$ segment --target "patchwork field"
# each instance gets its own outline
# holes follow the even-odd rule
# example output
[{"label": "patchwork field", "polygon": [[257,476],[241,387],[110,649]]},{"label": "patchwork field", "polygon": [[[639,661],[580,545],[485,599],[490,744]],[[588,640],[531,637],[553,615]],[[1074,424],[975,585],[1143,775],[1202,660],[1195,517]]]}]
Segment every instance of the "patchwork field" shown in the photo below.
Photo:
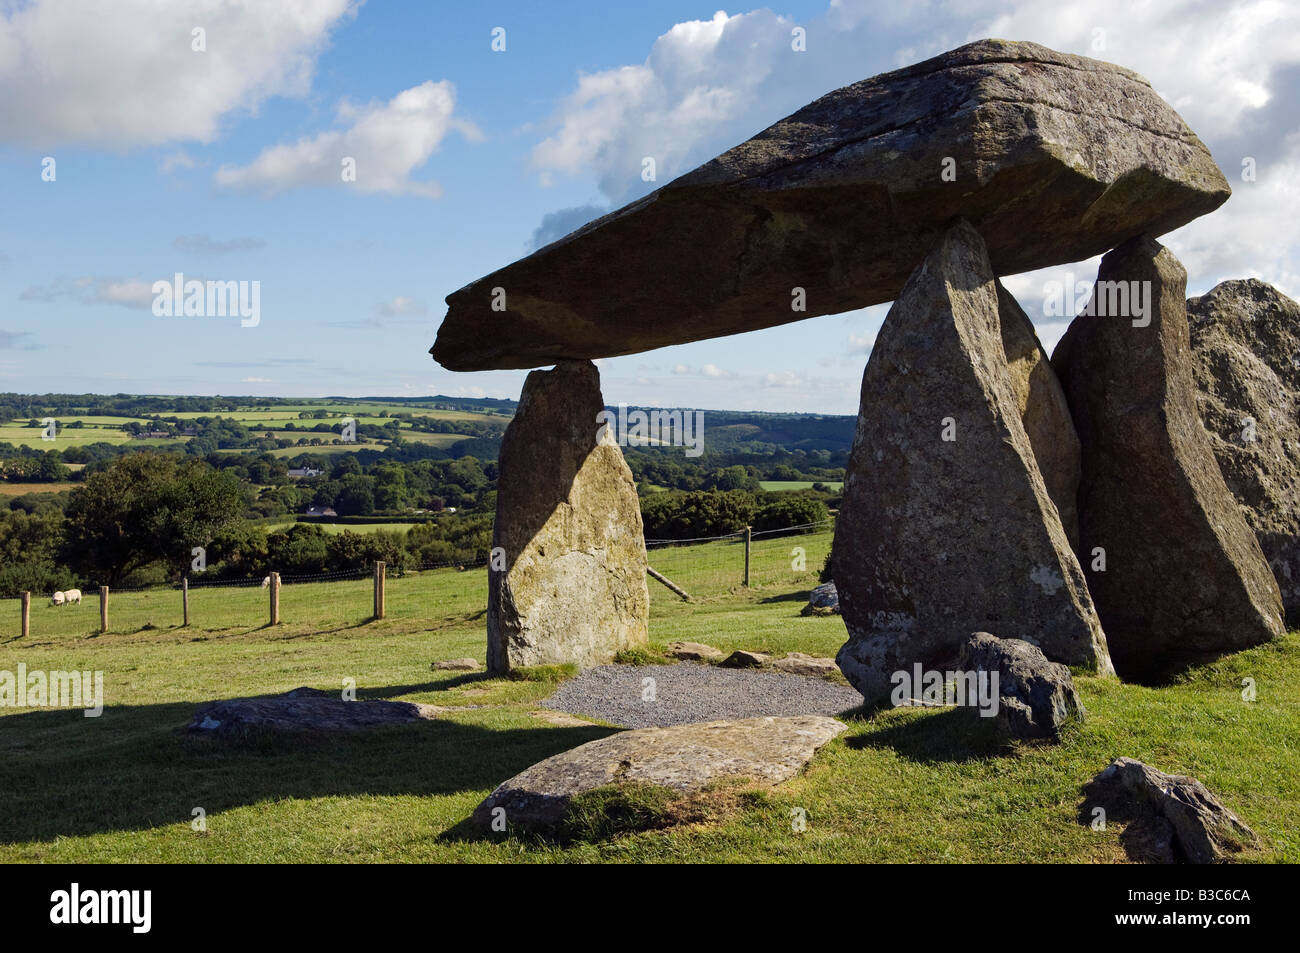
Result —
[{"label": "patchwork field", "polygon": [[[168,412],[161,415],[186,420],[219,416],[239,421],[259,436],[268,431],[278,440],[334,436],[309,433],[310,428],[321,423],[333,426],[346,416],[361,424],[382,426],[400,413],[431,420],[478,423],[489,422],[504,423],[508,417],[476,412],[373,402],[355,404],[332,402],[278,405],[268,408],[255,404],[239,409],[208,412]],[[54,442],[41,439],[42,428],[28,427],[26,419],[0,422],[0,442],[43,449],[66,448],[100,442],[144,447],[174,445],[185,442],[189,437],[162,439],[134,439],[120,428],[128,422],[148,423],[144,417],[77,414],[56,415],[61,429]],[[401,420],[400,425],[404,439],[444,448],[467,438],[464,434],[423,432],[414,430],[409,420]],[[382,443],[364,440],[343,448],[341,452],[367,447],[382,448]],[[320,419],[299,417],[299,413],[312,413],[324,410],[329,416]],[[301,451],[298,447],[273,452],[280,456],[291,456]],[[292,431],[283,429],[291,422],[296,429]],[[83,426],[76,428],[68,426],[79,421]],[[314,448],[315,452],[330,452],[323,448]]]},{"label": "patchwork field", "polygon": [[[103,670],[108,707],[96,720],[75,711],[0,709],[0,861],[319,862],[353,861],[868,862],[1124,862],[1120,823],[1098,832],[1078,822],[1082,786],[1116,755],[1137,757],[1165,770],[1197,775],[1264,838],[1267,847],[1244,861],[1300,861],[1300,633],[1191,672],[1176,684],[1152,689],[1084,676],[1077,679],[1089,720],[1059,746],[1000,745],[968,711],[907,709],[846,713],[850,729],[820,753],[805,774],[780,787],[734,798],[691,824],[560,844],[515,834],[485,834],[467,826],[466,817],[496,784],[540,759],[614,730],[606,726],[555,726],[531,715],[555,682],[487,678],[484,674],[429,672],[434,659],[484,655],[485,573],[445,570],[388,580],[388,619],[371,622],[369,580],[284,586],[281,626],[266,628],[266,593],[256,587],[193,590],[191,627],[181,628],[179,594],[172,589],[113,595],[109,633],[98,636],[96,600],[60,609],[34,606],[31,637],[16,639],[17,603],[1,604],[0,668]],[[785,563],[795,542],[788,537],[761,554],[753,590],[737,585],[737,547],[726,544],[652,551],[651,563],[697,595],[690,605],[651,581],[653,644],[692,639],[723,648],[833,655],[845,637],[841,620],[798,614],[815,577]],[[228,744],[190,737],[183,729],[200,702],[307,686],[336,691],[353,678],[360,698],[403,699],[459,708],[435,721],[354,736]],[[826,535],[801,538],[812,566]],[[1242,701],[1241,680],[1255,678],[1259,700]],[[207,812],[206,834],[190,829],[196,807]],[[806,811],[807,831],[792,831],[791,811]]]}]

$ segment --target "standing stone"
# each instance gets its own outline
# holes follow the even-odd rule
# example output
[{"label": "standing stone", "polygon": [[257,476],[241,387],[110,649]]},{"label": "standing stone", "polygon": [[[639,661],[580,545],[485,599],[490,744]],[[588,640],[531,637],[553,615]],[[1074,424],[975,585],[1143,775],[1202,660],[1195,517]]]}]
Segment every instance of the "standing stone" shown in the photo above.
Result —
[{"label": "standing stone", "polygon": [[971,631],[990,630],[1037,645],[1051,660],[1109,671],[1106,644],[1080,569],[1043,480],[1021,418],[1002,343],[994,278],[981,237],[968,223],[960,222],[945,235],[908,281],[881,328],[864,374],[859,416],[834,543],[835,580],[849,637],[836,659],[846,677],[869,701],[887,695],[892,672],[952,659]]},{"label": "standing stone", "polygon": [[1080,476],[1080,446],[1064,393],[1030,320],[1014,297],[997,281],[996,285],[1003,346],[1021,418],[1050,498],[1056,506],[1068,539],[1077,552],[1078,534],[1077,494]]},{"label": "standing stone", "polygon": [[1224,479],[1253,530],[1278,582],[1288,620],[1300,625],[1300,305],[1260,280],[1224,281],[1207,294],[1187,301],[1199,412]]},{"label": "standing stone", "polygon": [[1079,496],[1081,556],[1119,675],[1130,680],[1152,680],[1189,662],[1270,640],[1282,632],[1280,593],[1259,546],[1225,483],[1197,413],[1185,300],[1186,272],[1175,257],[1150,237],[1140,235],[1104,256],[1091,302],[1069,327],[1052,358],[1068,399],[1082,446],[1082,472]]},{"label": "standing stone", "polygon": [[597,367],[586,362],[561,362],[551,371],[533,371],[526,379],[516,414],[505,434],[500,451],[497,508],[493,536],[494,553],[503,555],[505,568],[490,567],[489,580],[487,667],[490,672],[503,673],[515,667],[558,663],[597,664],[609,662],[618,651],[647,643],[648,599],[643,528],[633,476],[609,428],[598,424],[603,405]]}]

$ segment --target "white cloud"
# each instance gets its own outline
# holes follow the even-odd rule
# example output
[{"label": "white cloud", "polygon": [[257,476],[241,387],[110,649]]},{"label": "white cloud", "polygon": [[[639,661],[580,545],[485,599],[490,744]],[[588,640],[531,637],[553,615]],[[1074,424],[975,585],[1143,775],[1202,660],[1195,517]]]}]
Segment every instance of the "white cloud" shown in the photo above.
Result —
[{"label": "white cloud", "polygon": [[396,316],[423,315],[427,314],[427,307],[424,302],[417,299],[405,296],[398,296],[380,304],[379,309],[380,313],[386,316]]},{"label": "white cloud", "polygon": [[724,378],[732,376],[730,372],[720,368],[714,364],[710,363],[705,363],[701,369],[701,374],[706,377],[711,378]]},{"label": "white cloud", "polygon": [[19,300],[51,302],[66,299],[74,300],[83,304],[111,304],[133,309],[150,308],[153,301],[152,282],[136,278],[119,278],[83,276],[73,279],[59,278],[45,286],[29,286],[19,296]]},{"label": "white cloud", "polygon": [[[106,3],[35,0],[22,4],[4,3],[0,13],[0,140],[43,150],[70,143],[123,149],[182,141],[210,142],[217,137],[223,117],[235,111],[254,112],[270,95],[300,96],[308,92],[316,60],[334,28],[357,8],[353,0],[297,0],[280,4],[220,0],[116,0]],[[192,29],[205,29],[206,53],[192,50]]]},{"label": "white cloud", "polygon": [[[679,24],[654,41],[644,62],[580,76],[572,93],[562,101],[552,119],[554,130],[533,148],[532,163],[540,173],[590,174],[614,205],[648,191],[721,152],[832,89],[934,55],[983,36],[1030,40],[1053,48],[1118,63],[1145,76],[1211,148],[1236,192],[1225,206],[1162,239],[1188,266],[1190,288],[1202,290],[1225,278],[1257,275],[1293,295],[1300,292],[1300,116],[1300,5],[1279,0],[1147,0],[1071,0],[1047,5],[1038,0],[941,0],[898,6],[866,0],[832,0],[825,14],[807,22],[807,53],[790,51],[790,22],[765,10]],[[658,182],[641,182],[641,158],[656,156]],[[1247,155],[1257,160],[1258,182],[1242,182],[1241,161]]]},{"label": "white cloud", "polygon": [[[766,10],[732,16],[720,11],[710,20],[679,23],[655,41],[646,62],[579,76],[577,88],[566,98],[551,121],[556,130],[534,148],[531,163],[543,175],[554,172],[573,174],[594,169],[603,193],[617,202],[676,176],[694,165],[695,146],[702,140],[714,141],[738,123],[751,134],[754,114],[763,112],[757,90],[778,66],[783,52],[795,57],[789,46],[791,22]],[[657,183],[648,184],[642,179],[643,158],[654,158]]]},{"label": "white cloud", "polygon": [[258,377],[245,377],[240,379],[240,383],[272,383],[273,379]]},{"label": "white cloud", "polygon": [[192,169],[197,167],[200,163],[182,149],[165,155],[158,166],[162,174],[169,174],[178,169]]},{"label": "white cloud", "polygon": [[[436,82],[428,81],[397,94],[386,103],[372,102],[362,107],[343,102],[338,109],[338,121],[351,123],[346,128],[324,132],[289,145],[279,145],[265,150],[247,166],[222,166],[215,174],[218,186],[271,193],[302,186],[346,186],[362,192],[437,198],[443,193],[437,182],[411,180],[411,174],[426,163],[453,128],[475,142],[482,136],[472,124],[454,117],[455,90],[451,81]],[[356,180],[344,180],[345,162],[350,159]]]}]

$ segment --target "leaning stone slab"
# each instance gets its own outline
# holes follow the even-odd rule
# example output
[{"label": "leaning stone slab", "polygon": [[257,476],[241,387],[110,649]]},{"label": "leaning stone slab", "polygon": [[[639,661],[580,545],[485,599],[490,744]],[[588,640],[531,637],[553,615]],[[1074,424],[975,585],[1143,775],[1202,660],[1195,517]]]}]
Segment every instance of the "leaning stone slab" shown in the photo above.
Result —
[{"label": "leaning stone slab", "polygon": [[1016,300],[999,282],[995,282],[997,290],[1002,339],[1011,381],[1022,421],[1049,496],[1057,508],[1062,525],[1071,544],[1077,551],[1078,535],[1077,493],[1080,477],[1080,446],[1064,393],[1030,320]]},{"label": "leaning stone slab", "polygon": [[1123,678],[1153,680],[1184,664],[1273,639],[1283,631],[1280,593],[1260,546],[1227,487],[1198,414],[1185,299],[1186,272],[1174,256],[1148,235],[1126,242],[1103,257],[1092,302],[1071,324],[1052,357],[1070,405],[1083,452],[1079,496],[1081,555],[1117,671]]},{"label": "leaning stone slab", "polygon": [[536,764],[498,786],[474,811],[474,821],[487,826],[496,808],[503,808],[508,825],[550,826],[564,819],[570,798],[606,785],[640,782],[692,793],[721,778],[742,778],[764,786],[778,785],[798,773],[821,747],[848,727],[833,718],[818,716],[792,716],[719,721],[625,731],[587,743]]},{"label": "leaning stone slab", "polygon": [[1134,759],[1122,757],[1112,762],[1086,788],[1081,818],[1089,821],[1093,807],[1101,807],[1117,820],[1132,822],[1140,827],[1148,859],[1163,863],[1207,864],[1223,860],[1242,850],[1260,846],[1257,835],[1198,780],[1191,777],[1166,774]]},{"label": "leaning stone slab", "polygon": [[1194,373],[1198,387],[1198,410],[1225,481],[1257,538],[1278,583],[1287,617],[1300,624],[1300,305],[1261,280],[1248,279],[1222,282],[1205,295],[1187,300]]},{"label": "leaning stone slab", "polygon": [[892,673],[952,657],[970,632],[988,629],[1038,645],[1051,660],[1109,671],[1106,643],[1079,566],[1043,480],[1023,424],[1004,353],[993,274],[979,234],[966,222],[953,227],[919,266],[884,321],[864,372],[859,417],[834,538],[834,574],[849,638],[836,658],[846,677],[870,702],[888,694]]},{"label": "leaning stone slab", "polygon": [[684,176],[448,296],[449,310],[431,353],[452,370],[538,367],[558,360],[618,355],[761,328],[892,300],[956,215],[970,219],[984,237],[995,274],[1009,274],[1089,258],[1140,232],[1162,234],[1220,206],[1231,191],[1207,149],[1143,78],[1121,67],[1027,43],[982,39],[923,62],[835,90]]},{"label": "leaning stone slab", "polygon": [[492,546],[503,551],[505,568],[489,567],[487,670],[500,675],[516,667],[563,663],[590,665],[610,662],[618,651],[647,644],[648,604],[643,526],[633,477],[610,429],[600,427],[598,417],[603,408],[597,368],[588,362],[563,362],[550,371],[535,371],[527,377],[516,413],[504,436],[499,456],[498,496]]},{"label": "leaning stone slab", "polygon": [[1037,647],[1018,639],[1000,639],[988,633],[973,633],[962,646],[958,666],[963,672],[998,674],[998,723],[1011,737],[1021,739],[1048,738],[1058,741],[1067,723],[1083,721],[1085,714],[1067,666],[1049,661]]},{"label": "leaning stone slab", "polygon": [[327,732],[356,731],[389,725],[431,720],[446,710],[438,706],[380,700],[344,701],[339,694],[308,688],[299,688],[280,695],[224,700],[203,705],[196,712],[187,729],[193,733],[224,737],[234,737],[257,732]]}]

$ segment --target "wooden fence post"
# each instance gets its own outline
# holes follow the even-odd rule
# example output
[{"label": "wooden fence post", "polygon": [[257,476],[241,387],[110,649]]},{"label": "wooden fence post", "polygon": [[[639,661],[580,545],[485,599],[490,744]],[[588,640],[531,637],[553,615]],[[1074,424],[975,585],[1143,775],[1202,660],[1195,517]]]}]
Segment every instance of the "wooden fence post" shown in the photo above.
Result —
[{"label": "wooden fence post", "polygon": [[385,618],[385,579],[386,565],[384,561],[376,561],[374,568],[374,607],[373,616],[377,621]]},{"label": "wooden fence post", "polygon": [[108,629],[108,621],[109,617],[108,613],[109,587],[103,584],[100,588],[100,633],[106,633]]},{"label": "wooden fence post", "polygon": [[750,585],[751,546],[752,538],[752,526],[746,526],[744,531],[745,551],[744,585],[747,589]]},{"label": "wooden fence post", "polygon": [[21,637],[26,638],[30,632],[30,618],[31,596],[30,591],[24,591],[21,595]]},{"label": "wooden fence post", "polygon": [[190,625],[189,602],[189,593],[188,576],[184,576],[182,580],[183,627]]},{"label": "wooden fence post", "polygon": [[270,597],[270,625],[275,625],[279,624],[279,606],[280,584],[280,576],[278,572],[270,572],[270,579],[269,589]]}]

